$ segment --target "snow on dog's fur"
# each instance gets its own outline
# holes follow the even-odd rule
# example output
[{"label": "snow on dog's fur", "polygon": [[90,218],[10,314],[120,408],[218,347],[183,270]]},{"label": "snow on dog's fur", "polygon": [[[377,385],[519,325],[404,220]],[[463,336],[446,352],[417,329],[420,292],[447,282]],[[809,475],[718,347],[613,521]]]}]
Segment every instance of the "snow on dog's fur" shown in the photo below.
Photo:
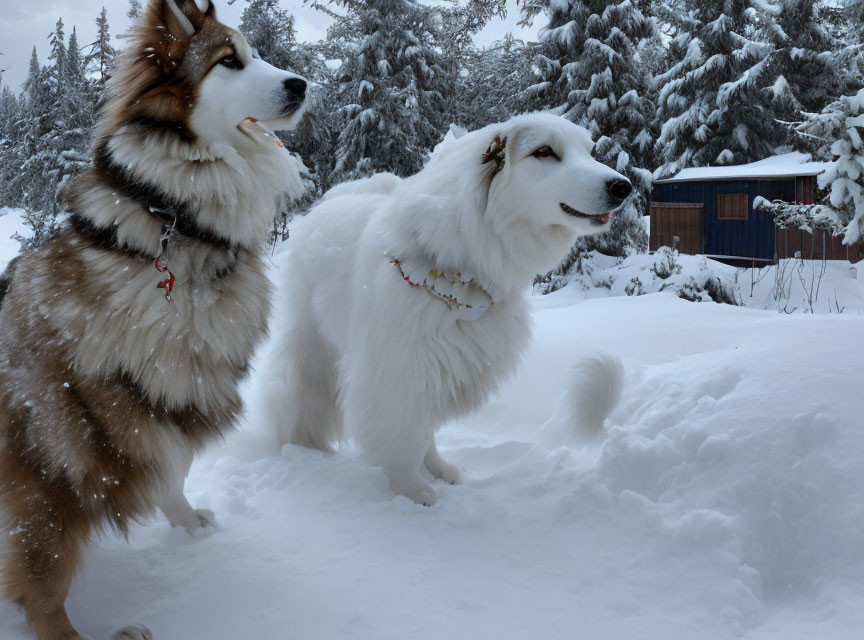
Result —
[{"label": "snow on dog's fur", "polygon": [[[2,580],[5,595],[21,605],[38,640],[80,639],[66,615],[65,600],[85,543],[107,525],[126,533],[130,522],[160,508],[172,524],[192,531],[214,522],[212,512],[193,509],[183,495],[184,481],[196,450],[231,429],[242,405],[236,383],[246,375],[253,350],[265,334],[271,293],[262,261],[262,247],[282,193],[301,189],[297,161],[275,142],[269,129],[287,129],[299,119],[305,97],[305,80],[256,59],[242,35],[218,22],[210,0],[151,0],[112,81],[94,149],[94,168],[73,180],[64,195],[70,215],[61,232],[42,249],[16,259],[0,280],[6,290],[0,308],[0,510],[6,547]],[[162,259],[176,278],[171,302],[157,285],[170,275],[154,269],[164,228],[174,218],[177,224]],[[136,639],[150,636],[144,627],[129,627],[119,637]]]},{"label": "snow on dog's fur", "polygon": [[[437,496],[420,471],[424,465],[435,476],[453,484],[460,473],[438,455],[434,434],[440,424],[478,408],[505,377],[512,373],[529,338],[529,314],[524,292],[535,276],[556,266],[578,237],[609,230],[609,215],[632,189],[623,176],[591,159],[592,143],[588,132],[559,117],[534,113],[476,131],[442,146],[422,172],[404,180],[385,174],[337,187],[293,229],[292,244],[279,301],[286,303],[287,329],[275,340],[268,407],[284,441],[330,451],[344,429],[357,440],[371,463],[383,467],[395,492],[430,506]],[[472,284],[458,294],[495,302],[479,319],[464,319],[473,311],[445,301],[427,287],[410,285],[404,278],[419,282],[431,270]]]}]

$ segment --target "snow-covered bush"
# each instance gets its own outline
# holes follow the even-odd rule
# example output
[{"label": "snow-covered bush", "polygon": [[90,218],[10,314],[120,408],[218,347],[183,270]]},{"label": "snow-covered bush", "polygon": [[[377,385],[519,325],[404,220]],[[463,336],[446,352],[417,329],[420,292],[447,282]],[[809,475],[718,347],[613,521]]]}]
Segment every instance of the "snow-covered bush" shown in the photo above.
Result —
[{"label": "snow-covered bush", "polygon": [[539,278],[535,284],[535,293],[548,294],[575,284],[581,292],[589,297],[600,295],[635,296],[661,292],[674,292],[678,297],[691,301],[711,301],[739,306],[742,299],[738,284],[738,269],[700,256],[683,255],[668,247],[661,247],[652,255],[636,255],[617,260],[596,252],[582,254],[569,272],[561,274],[550,274],[544,278]]},{"label": "snow-covered bush", "polygon": [[641,286],[641,291],[635,290],[627,295],[641,295],[648,292],[674,291],[678,297],[694,302],[707,301],[737,305],[739,296],[735,279],[729,277],[728,270],[724,274],[720,264],[709,260],[703,256],[687,256],[687,261],[683,263],[677,250],[667,247],[661,247],[655,253],[653,263],[648,270],[648,283]]}]

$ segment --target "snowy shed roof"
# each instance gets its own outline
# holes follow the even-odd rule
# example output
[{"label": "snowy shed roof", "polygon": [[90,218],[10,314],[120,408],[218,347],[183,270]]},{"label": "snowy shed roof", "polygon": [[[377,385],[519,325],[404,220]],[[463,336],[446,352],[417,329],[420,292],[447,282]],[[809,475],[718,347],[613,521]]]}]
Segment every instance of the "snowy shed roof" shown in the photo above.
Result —
[{"label": "snowy shed roof", "polygon": [[826,170],[831,163],[825,162],[811,162],[810,154],[798,152],[792,152],[771,157],[752,163],[739,165],[692,168],[684,169],[674,176],[660,180],[654,180],[655,184],[701,181],[749,179],[765,179],[788,178],[802,176],[815,176]]}]

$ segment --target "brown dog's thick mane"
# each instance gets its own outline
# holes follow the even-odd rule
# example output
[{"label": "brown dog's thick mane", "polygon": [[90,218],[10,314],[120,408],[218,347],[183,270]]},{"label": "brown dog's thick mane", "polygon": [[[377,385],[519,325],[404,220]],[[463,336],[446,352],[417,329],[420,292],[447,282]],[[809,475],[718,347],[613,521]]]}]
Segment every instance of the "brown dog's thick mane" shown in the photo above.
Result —
[{"label": "brown dog's thick mane", "polygon": [[[264,211],[266,190],[256,189],[253,180],[238,181],[245,169],[236,170],[237,155],[234,151],[235,168],[203,144],[190,122],[198,103],[201,84],[220,61],[236,54],[239,34],[217,20],[210,0],[163,0],[150,3],[135,29],[132,44],[121,59],[109,86],[94,145],[94,168],[70,181],[63,198],[71,214],[72,227],[99,248],[124,251],[153,259],[163,224],[172,225],[178,234],[214,249],[233,254],[238,245],[250,246],[259,240],[246,219],[247,228],[236,225],[231,211],[246,210]],[[127,223],[126,229],[137,229],[131,236],[117,226],[132,219],[128,203],[132,203],[152,221]],[[115,195],[121,207],[105,209],[112,200],[93,206],[97,193]],[[217,210],[227,212],[217,222],[213,214]],[[283,176],[274,176],[274,201],[279,189],[275,181]],[[202,206],[211,214],[206,218],[199,215]]]}]

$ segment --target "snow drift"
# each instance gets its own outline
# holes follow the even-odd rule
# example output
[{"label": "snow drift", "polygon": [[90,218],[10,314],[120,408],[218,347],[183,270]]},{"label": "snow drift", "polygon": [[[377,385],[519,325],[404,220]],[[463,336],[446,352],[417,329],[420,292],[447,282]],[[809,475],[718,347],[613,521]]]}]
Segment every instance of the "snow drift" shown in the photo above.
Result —
[{"label": "snow drift", "polygon": [[[478,638],[570,640],[576,636],[602,640],[850,639],[864,627],[864,562],[860,549],[864,529],[862,405],[861,401],[864,319],[856,315],[788,315],[710,303],[690,303],[670,293],[588,299],[577,285],[547,296],[533,297],[537,337],[517,377],[476,416],[444,427],[439,440],[443,452],[468,473],[460,486],[435,483],[441,501],[429,509],[392,496],[384,474],[363,464],[349,445],[332,456],[288,446],[281,457],[263,454],[273,433],[260,419],[262,407],[250,387],[248,422],[235,437],[195,465],[188,486],[194,504],[215,509],[220,528],[205,537],[193,538],[157,519],[133,531],[129,543],[111,537],[96,542],[72,593],[73,622],[93,638],[105,638],[111,627],[134,620],[149,624],[159,640],[263,638],[368,639]],[[596,444],[582,445],[573,437],[570,386],[576,361],[599,350],[621,357],[625,373],[622,401],[607,420],[607,435]],[[0,638],[29,639],[22,616],[9,604],[0,604]]]}]

